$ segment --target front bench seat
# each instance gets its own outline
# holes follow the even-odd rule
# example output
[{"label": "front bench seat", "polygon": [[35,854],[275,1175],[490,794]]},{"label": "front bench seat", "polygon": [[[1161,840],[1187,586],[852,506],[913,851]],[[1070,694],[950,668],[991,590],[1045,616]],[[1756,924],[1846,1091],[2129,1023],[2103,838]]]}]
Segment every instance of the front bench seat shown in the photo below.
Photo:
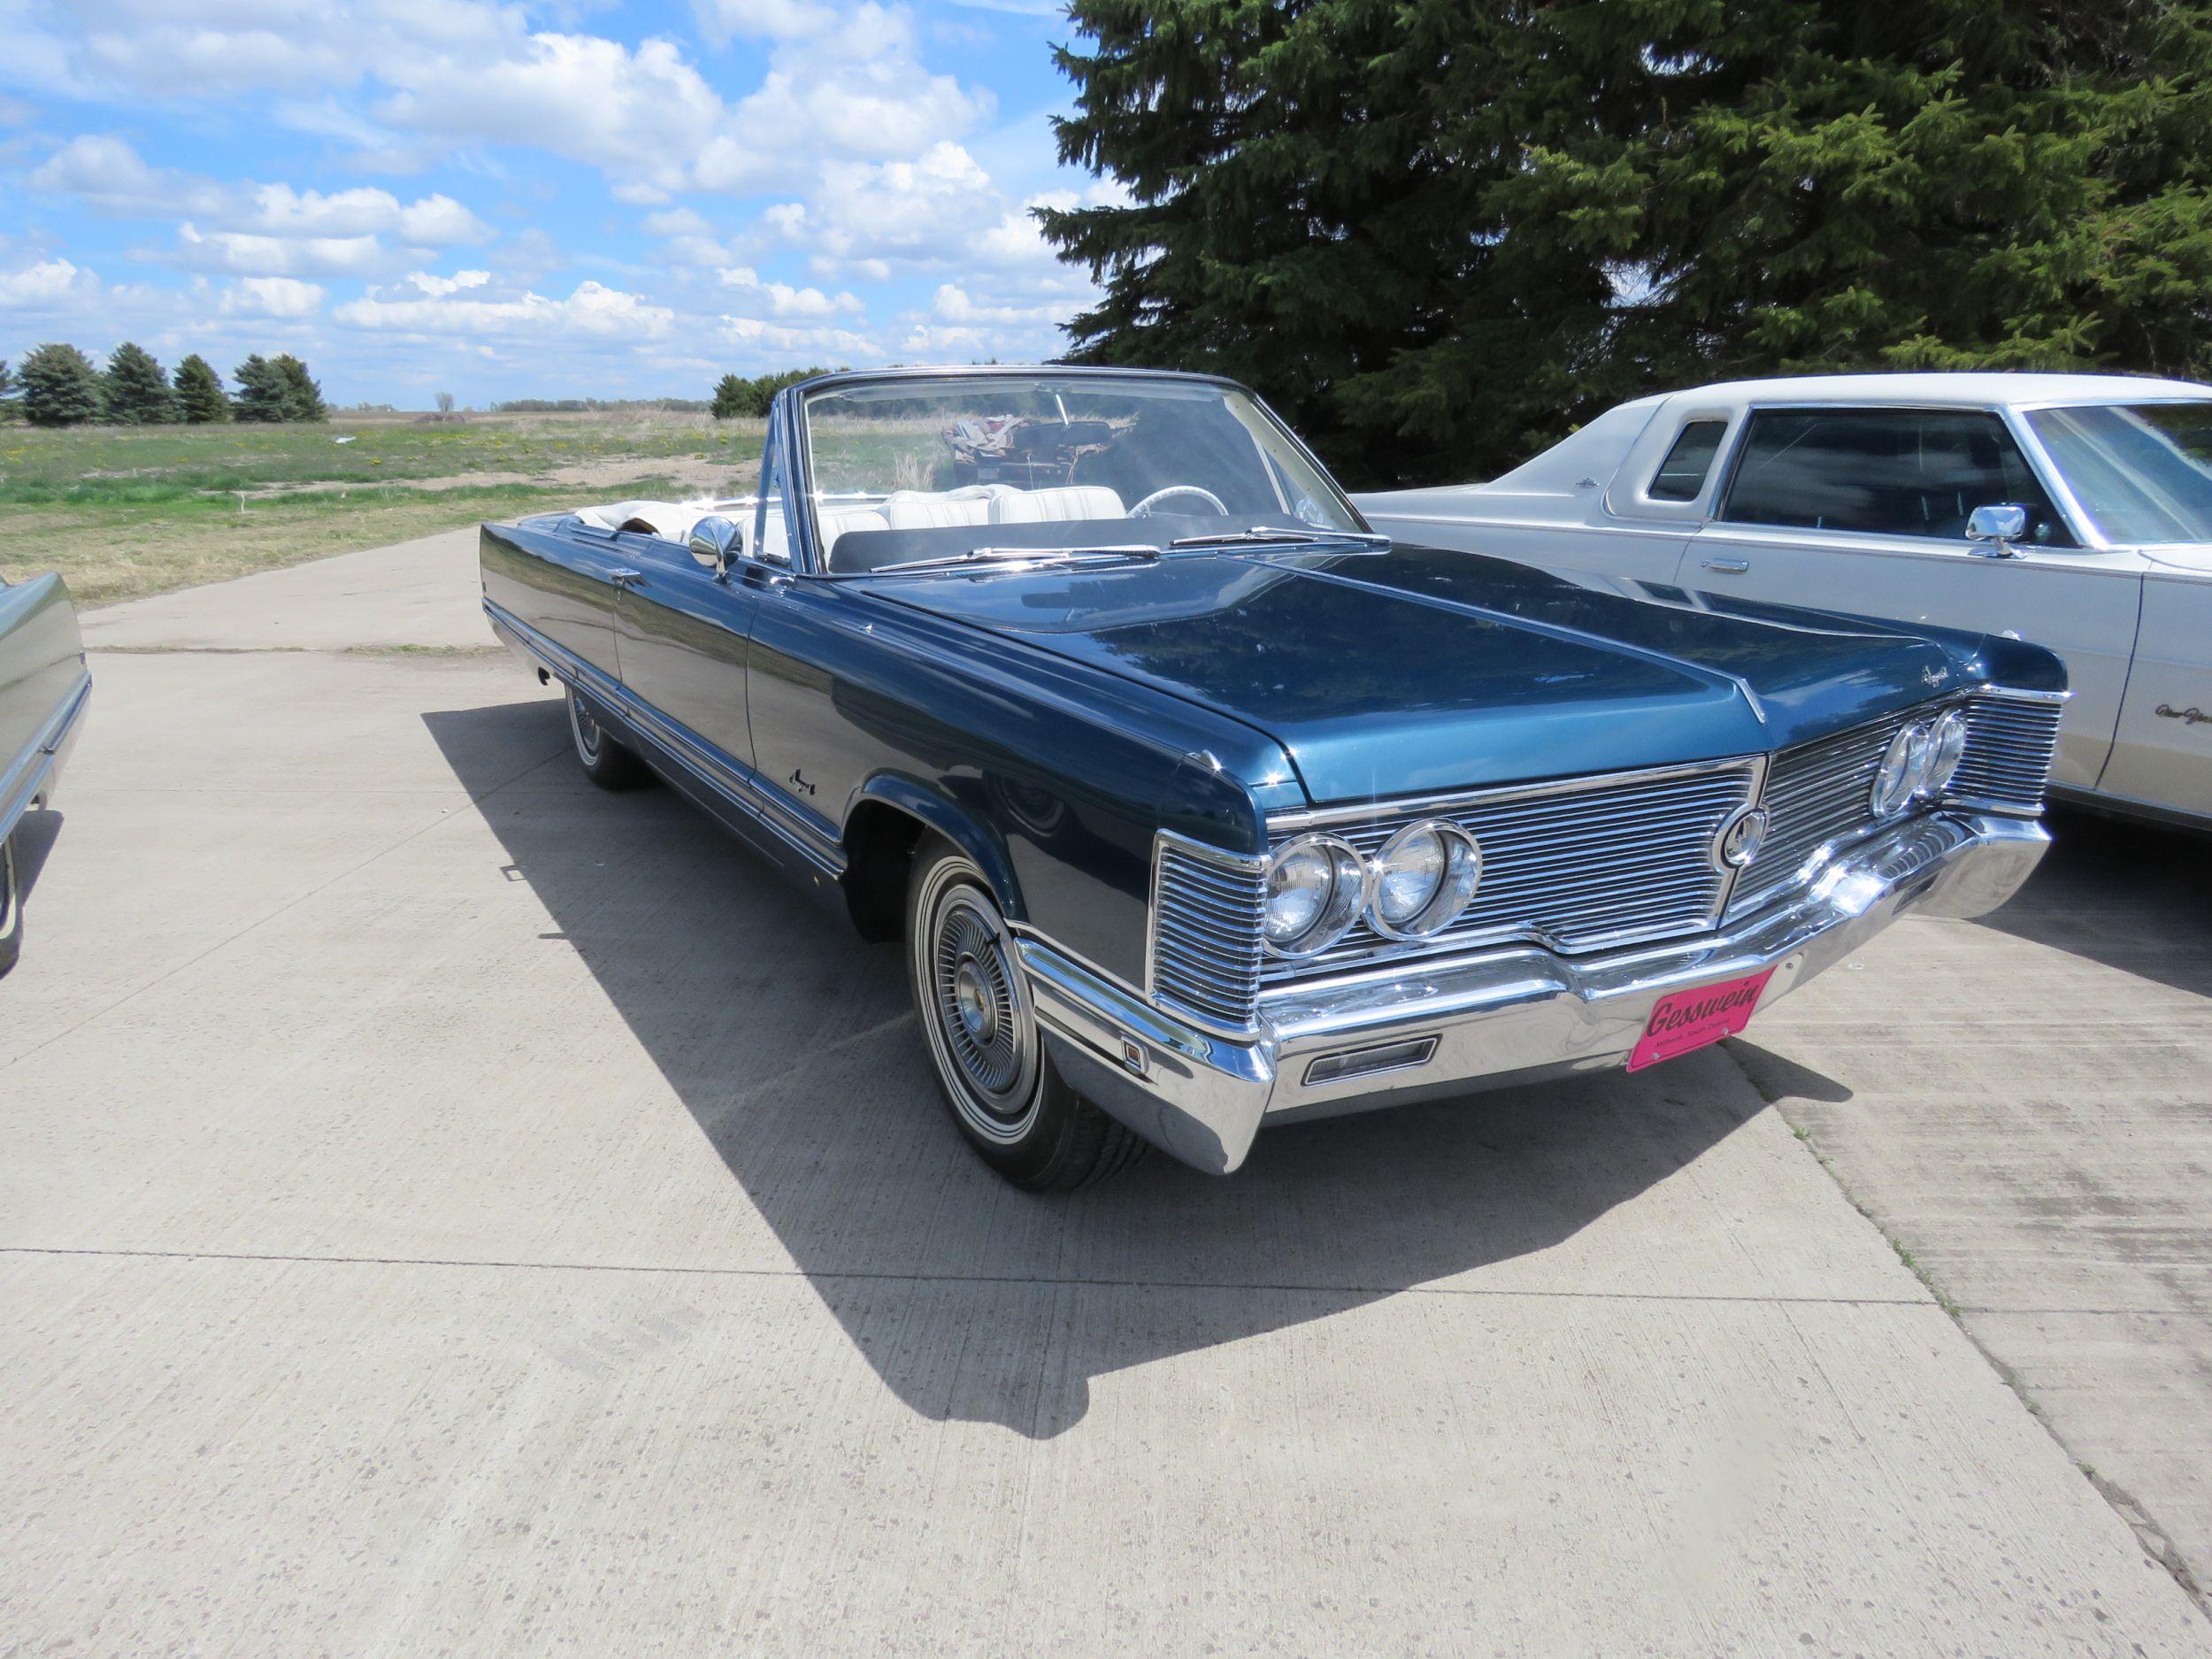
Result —
[{"label": "front bench seat", "polygon": [[1093,485],[1049,488],[1029,490],[1010,490],[995,495],[990,500],[988,523],[1056,522],[1098,519],[1117,519],[1127,516],[1118,493],[1108,487]]}]

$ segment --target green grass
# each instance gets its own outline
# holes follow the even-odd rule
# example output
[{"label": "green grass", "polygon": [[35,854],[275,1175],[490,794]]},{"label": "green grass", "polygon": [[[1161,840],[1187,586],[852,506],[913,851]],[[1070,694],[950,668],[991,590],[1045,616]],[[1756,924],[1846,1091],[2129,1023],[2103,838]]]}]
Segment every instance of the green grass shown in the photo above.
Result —
[{"label": "green grass", "polygon": [[716,423],[704,416],[614,411],[595,414],[496,416],[437,424],[410,417],[338,418],[325,426],[40,429],[0,426],[0,575],[13,580],[48,568],[61,571],[81,604],[96,605],[393,541],[476,522],[632,495],[687,494],[705,486],[749,488],[763,439],[763,422]]}]

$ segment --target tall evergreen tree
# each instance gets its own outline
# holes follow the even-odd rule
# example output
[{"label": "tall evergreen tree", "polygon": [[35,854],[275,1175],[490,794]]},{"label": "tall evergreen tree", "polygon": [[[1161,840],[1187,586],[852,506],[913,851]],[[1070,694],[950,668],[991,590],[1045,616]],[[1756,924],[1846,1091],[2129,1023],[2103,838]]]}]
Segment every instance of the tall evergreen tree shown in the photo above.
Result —
[{"label": "tall evergreen tree", "polygon": [[38,346],[24,358],[19,373],[23,388],[21,402],[26,417],[32,424],[45,426],[65,426],[96,420],[101,412],[101,380],[97,370],[78,348],[66,343],[48,343]]},{"label": "tall evergreen tree", "polygon": [[234,419],[242,422],[279,422],[287,419],[287,378],[276,365],[258,354],[252,354],[234,370],[233,377],[239,388],[231,403]]},{"label": "tall evergreen tree", "polygon": [[8,424],[15,419],[19,411],[19,385],[6,359],[0,359],[0,424]]},{"label": "tall evergreen tree", "polygon": [[1256,382],[1351,476],[1461,477],[1497,468],[1625,396],[1719,376],[1827,368],[2096,365],[2203,375],[2212,352],[2212,3],[2154,0],[2063,9],[2032,0],[1560,0],[1539,7],[1426,0],[1071,0],[1079,39],[1059,59],[1078,87],[1077,112],[1059,125],[1061,155],[1120,181],[1125,201],[1041,214],[1048,237],[1104,282],[1104,297],[1071,326],[1078,357],[1212,367]]},{"label": "tall evergreen tree", "polygon": [[165,374],[157,359],[134,342],[124,342],[111,355],[103,386],[103,411],[104,419],[119,424],[153,424],[172,422],[179,419],[176,401]]},{"label": "tall evergreen tree", "polygon": [[291,354],[283,354],[273,360],[272,365],[280,379],[283,388],[283,419],[293,421],[319,422],[327,419],[327,411],[318,384],[311,377],[304,362]]},{"label": "tall evergreen tree", "polygon": [[195,425],[231,420],[231,407],[216,371],[197,353],[185,357],[175,371],[174,389],[183,419]]}]

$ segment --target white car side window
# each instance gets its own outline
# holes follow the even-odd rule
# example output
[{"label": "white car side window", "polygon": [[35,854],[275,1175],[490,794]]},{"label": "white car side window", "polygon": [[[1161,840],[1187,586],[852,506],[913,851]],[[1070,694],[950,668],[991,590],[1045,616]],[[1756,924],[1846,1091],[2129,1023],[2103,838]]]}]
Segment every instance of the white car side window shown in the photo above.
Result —
[{"label": "white car side window", "polygon": [[1731,522],[1952,540],[1962,539],[1970,515],[1979,506],[2017,503],[2029,508],[2029,540],[2043,545],[2070,545],[2072,540],[1999,416],[1986,411],[1927,409],[1781,409],[1754,411],[1720,517]]}]

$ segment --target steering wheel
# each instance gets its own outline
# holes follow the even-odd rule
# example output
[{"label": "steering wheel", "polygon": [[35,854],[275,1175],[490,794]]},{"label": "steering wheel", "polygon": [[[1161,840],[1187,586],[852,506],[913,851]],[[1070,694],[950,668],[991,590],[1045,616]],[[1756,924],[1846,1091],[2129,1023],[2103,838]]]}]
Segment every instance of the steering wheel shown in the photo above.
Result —
[{"label": "steering wheel", "polygon": [[1166,499],[1180,495],[1194,496],[1205,503],[1214,513],[1226,517],[1229,511],[1222,501],[1211,492],[1197,486],[1184,484],[1176,484],[1161,488],[1146,496],[1129,510],[1128,516],[1134,518],[1148,517],[1158,503]]}]

